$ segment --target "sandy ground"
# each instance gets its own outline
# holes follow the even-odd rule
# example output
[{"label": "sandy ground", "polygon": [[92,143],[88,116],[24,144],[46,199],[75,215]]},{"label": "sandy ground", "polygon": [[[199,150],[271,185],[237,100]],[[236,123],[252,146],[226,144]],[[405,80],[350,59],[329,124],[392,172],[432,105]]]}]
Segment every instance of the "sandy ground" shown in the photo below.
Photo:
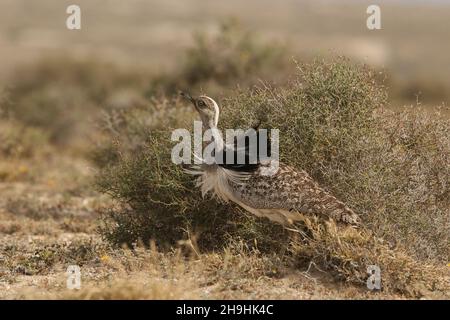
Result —
[{"label": "sandy ground", "polygon": [[[145,250],[138,248],[135,252],[125,249],[111,249],[102,240],[96,230],[99,222],[98,211],[114,204],[106,197],[95,193],[87,187],[91,170],[84,160],[53,156],[45,162],[2,163],[3,171],[7,165],[9,173],[17,172],[0,183],[0,295],[0,299],[56,298],[107,299],[112,298],[159,299],[353,299],[403,298],[335,282],[330,276],[311,265],[309,270],[293,270],[287,269],[265,270],[271,265],[264,256],[246,255],[227,252],[201,254],[186,258],[175,251],[170,253],[161,253],[154,250]],[[81,290],[67,290],[67,269],[69,265],[79,265],[81,269]]]}]

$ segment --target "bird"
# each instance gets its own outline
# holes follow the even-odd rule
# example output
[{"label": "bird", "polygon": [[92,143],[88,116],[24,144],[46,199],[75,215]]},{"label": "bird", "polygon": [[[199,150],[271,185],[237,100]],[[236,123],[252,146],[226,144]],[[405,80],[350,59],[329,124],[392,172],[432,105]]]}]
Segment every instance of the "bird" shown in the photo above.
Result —
[{"label": "bird", "polygon": [[[317,216],[327,220],[331,219],[338,223],[356,226],[360,223],[359,216],[343,202],[339,200],[329,192],[323,188],[305,171],[279,162],[272,163],[279,160],[270,160],[258,161],[257,165],[246,164],[242,165],[233,164],[203,163],[184,169],[187,173],[196,176],[196,186],[200,188],[203,197],[210,193],[224,202],[233,202],[257,217],[265,217],[284,226],[290,226],[299,221],[303,221],[305,216]],[[188,100],[194,107],[200,116],[204,130],[212,129],[212,137],[216,146],[216,150],[224,150],[228,149],[218,129],[220,110],[216,101],[210,97],[205,95],[194,97],[185,92],[180,92],[181,96]],[[276,168],[276,172],[266,173],[272,168]]]}]

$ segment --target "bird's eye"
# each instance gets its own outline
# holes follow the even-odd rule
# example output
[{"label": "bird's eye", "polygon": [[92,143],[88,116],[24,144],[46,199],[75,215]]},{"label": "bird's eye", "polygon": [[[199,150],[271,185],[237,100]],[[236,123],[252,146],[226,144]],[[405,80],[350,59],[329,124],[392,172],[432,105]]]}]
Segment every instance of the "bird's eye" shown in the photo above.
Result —
[{"label": "bird's eye", "polygon": [[198,107],[206,107],[206,105],[204,101],[200,100],[197,102]]}]

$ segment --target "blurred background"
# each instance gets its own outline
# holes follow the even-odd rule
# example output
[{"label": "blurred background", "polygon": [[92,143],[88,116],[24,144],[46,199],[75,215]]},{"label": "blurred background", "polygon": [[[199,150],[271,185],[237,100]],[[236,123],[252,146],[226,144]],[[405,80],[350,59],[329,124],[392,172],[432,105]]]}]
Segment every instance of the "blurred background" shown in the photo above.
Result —
[{"label": "blurred background", "polygon": [[[168,0],[94,0],[76,0],[82,11],[82,30],[73,31],[65,28],[66,8],[75,1],[47,0],[38,1],[16,0],[0,0],[0,76],[4,83],[17,66],[33,62],[47,56],[59,56],[106,61],[126,67],[141,68],[159,72],[174,69],[184,52],[194,41],[193,33],[202,32],[209,34],[216,32],[223,20],[233,18],[244,28],[267,43],[275,42],[289,47],[290,54],[301,60],[313,57],[342,54],[388,71],[391,100],[401,103],[415,103],[418,94],[422,103],[438,104],[448,101],[450,89],[450,1],[445,0],[421,1],[402,0],[392,1],[359,1],[255,0],[242,1]],[[366,9],[371,4],[381,5],[382,21],[382,30],[371,31],[366,28]]]}]

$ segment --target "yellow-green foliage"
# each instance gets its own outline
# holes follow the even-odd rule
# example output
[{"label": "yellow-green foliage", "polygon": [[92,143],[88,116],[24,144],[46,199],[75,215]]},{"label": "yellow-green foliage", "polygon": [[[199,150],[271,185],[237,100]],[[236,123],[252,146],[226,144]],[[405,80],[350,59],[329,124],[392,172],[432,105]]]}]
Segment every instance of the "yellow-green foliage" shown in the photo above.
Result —
[{"label": "yellow-green foliage", "polygon": [[377,75],[368,69],[353,65],[344,58],[331,62],[318,62],[299,66],[297,77],[290,86],[279,88],[261,87],[253,91],[243,91],[225,100],[221,122],[223,127],[248,127],[258,119],[262,121],[261,127],[280,129],[281,160],[306,170],[317,180],[360,214],[364,223],[378,235],[395,244],[400,243],[409,249],[410,253],[420,258],[429,258],[443,262],[448,261],[450,226],[449,219],[450,161],[449,122],[438,114],[430,116],[419,108],[409,108],[397,112],[389,111],[382,107],[386,104],[386,89],[374,82]]},{"label": "yellow-green foliage", "polygon": [[[448,241],[449,229],[448,214],[449,166],[448,122],[435,117],[428,117],[415,108],[395,113],[384,110],[387,98],[386,89],[375,81],[377,75],[365,67],[352,64],[344,58],[327,62],[321,61],[298,65],[292,81],[283,87],[273,88],[267,85],[237,91],[221,101],[222,115],[219,125],[225,128],[246,128],[259,119],[262,127],[280,129],[281,160],[294,166],[305,169],[324,186],[350,205],[361,215],[364,227],[361,231],[337,229],[315,220],[298,225],[301,234],[297,236],[266,220],[250,217],[234,206],[219,203],[212,199],[202,199],[191,178],[170,161],[171,142],[170,135],[173,128],[192,128],[193,110],[182,106],[178,100],[151,101],[149,105],[111,113],[106,121],[111,143],[97,152],[101,167],[97,183],[100,191],[107,193],[121,203],[120,208],[104,215],[104,222],[101,232],[105,238],[115,244],[154,240],[161,245],[173,245],[182,238],[199,250],[223,247],[231,240],[242,239],[247,245],[256,246],[264,252],[280,252],[281,256],[308,263],[312,261],[322,268],[332,271],[339,278],[360,284],[366,276],[367,263],[379,264],[386,274],[384,289],[407,292],[419,282],[424,282],[440,273],[426,264],[446,262],[448,255]],[[283,254],[288,247],[292,249],[289,253]]]},{"label": "yellow-green foliage", "polygon": [[[171,149],[174,144],[170,140],[172,128],[189,127],[189,119],[193,119],[192,109],[181,106],[179,101],[155,101],[144,107],[116,112],[105,120],[112,136],[112,143],[96,152],[96,158],[103,167],[98,177],[97,183],[99,190],[110,195],[124,204],[120,211],[107,212],[101,232],[111,243],[131,245],[139,240],[147,243],[151,240],[156,240],[159,246],[174,245],[180,240],[196,238],[197,245],[202,249],[211,249],[224,246],[231,235],[244,236],[253,243],[255,239],[263,239],[260,247],[275,246],[280,237],[276,232],[283,232],[281,227],[271,226],[267,221],[259,220],[241,213],[233,206],[224,204],[220,205],[211,198],[202,199],[191,177],[183,172],[181,167],[173,164],[171,160]],[[265,237],[266,234],[272,234],[274,238]]]}]

